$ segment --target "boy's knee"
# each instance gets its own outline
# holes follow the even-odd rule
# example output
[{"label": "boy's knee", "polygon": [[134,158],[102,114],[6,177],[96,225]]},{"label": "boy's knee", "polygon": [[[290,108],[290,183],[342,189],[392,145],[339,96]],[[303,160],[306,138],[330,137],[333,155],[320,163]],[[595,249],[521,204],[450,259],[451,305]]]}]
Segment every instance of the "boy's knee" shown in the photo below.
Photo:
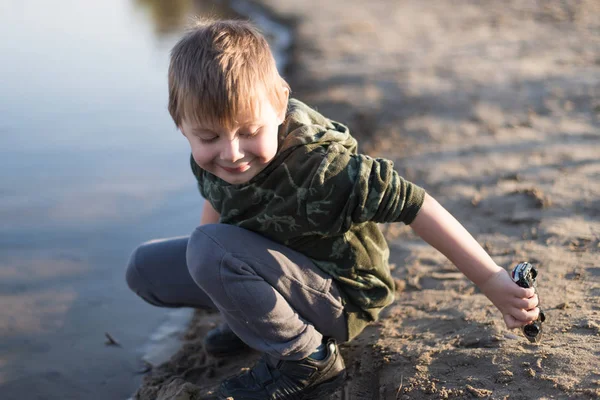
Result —
[{"label": "boy's knee", "polygon": [[130,257],[126,272],[126,281],[129,288],[148,303],[159,306],[162,305],[153,297],[151,285],[144,276],[140,266],[144,265],[144,243],[134,250]]},{"label": "boy's knee", "polygon": [[138,269],[139,262],[138,261],[140,246],[133,251],[130,257],[126,272],[126,281],[130,289],[137,293],[141,289],[143,285],[143,281],[139,272]]},{"label": "boy's knee", "polygon": [[217,231],[221,228],[218,224],[210,224],[197,227],[191,235],[189,239],[186,254],[186,261],[189,272],[196,284],[209,293],[211,288],[218,283],[219,276],[219,268],[223,257],[226,253],[226,251],[220,242]]}]

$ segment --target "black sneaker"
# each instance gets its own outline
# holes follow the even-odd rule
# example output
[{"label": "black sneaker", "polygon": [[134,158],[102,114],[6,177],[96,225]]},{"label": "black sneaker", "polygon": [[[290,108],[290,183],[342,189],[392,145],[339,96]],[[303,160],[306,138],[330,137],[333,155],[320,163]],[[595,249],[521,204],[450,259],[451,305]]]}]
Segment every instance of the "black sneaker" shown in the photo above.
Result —
[{"label": "black sneaker", "polygon": [[278,360],[272,361],[268,356],[263,356],[255,366],[248,371],[227,380],[222,383],[219,390],[219,399],[224,400],[230,398],[237,400],[297,400],[320,399],[329,394],[333,393],[343,385],[346,375],[345,366],[336,343],[332,338],[327,341],[327,357],[322,360],[315,360],[309,357],[297,361],[285,360]]},{"label": "black sneaker", "polygon": [[203,340],[203,345],[207,354],[217,357],[224,357],[232,355],[236,355],[243,351],[248,350],[249,346],[236,335],[227,324],[224,323],[207,332]]}]

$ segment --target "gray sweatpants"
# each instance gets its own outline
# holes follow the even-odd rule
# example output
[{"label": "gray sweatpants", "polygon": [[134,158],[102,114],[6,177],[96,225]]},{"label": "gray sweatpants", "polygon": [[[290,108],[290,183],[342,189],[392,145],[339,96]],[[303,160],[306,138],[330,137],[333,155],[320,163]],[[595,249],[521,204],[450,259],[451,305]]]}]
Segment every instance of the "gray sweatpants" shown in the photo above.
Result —
[{"label": "gray sweatpants", "polygon": [[152,241],[142,244],[132,253],[126,276],[129,287],[147,302],[160,307],[179,307],[212,308],[220,311],[224,320],[237,335],[252,348],[280,359],[301,359],[312,353],[321,342],[324,336],[331,337],[343,342],[347,340],[347,328],[340,294],[333,279],[317,267],[305,256],[255,233],[234,226],[223,224],[212,224],[197,227],[191,236]]}]

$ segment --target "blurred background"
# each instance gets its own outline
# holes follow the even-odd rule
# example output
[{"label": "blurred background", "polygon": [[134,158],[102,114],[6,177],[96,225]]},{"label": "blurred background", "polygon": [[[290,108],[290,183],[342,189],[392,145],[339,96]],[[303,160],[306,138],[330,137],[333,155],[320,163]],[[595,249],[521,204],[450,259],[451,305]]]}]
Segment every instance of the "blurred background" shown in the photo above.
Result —
[{"label": "blurred background", "polygon": [[[0,398],[87,399],[126,399],[136,390],[144,365],[139,358],[167,358],[172,337],[183,328],[190,313],[156,309],[136,297],[126,286],[124,275],[129,255],[137,244],[155,238],[189,234],[200,220],[201,200],[189,167],[187,143],[174,126],[167,111],[167,73],[169,52],[193,16],[237,17],[241,11],[261,23],[276,45],[290,39],[256,11],[231,2],[179,0],[137,0],[81,1],[3,0],[0,4],[0,180]],[[105,345],[107,332],[121,347]]]}]

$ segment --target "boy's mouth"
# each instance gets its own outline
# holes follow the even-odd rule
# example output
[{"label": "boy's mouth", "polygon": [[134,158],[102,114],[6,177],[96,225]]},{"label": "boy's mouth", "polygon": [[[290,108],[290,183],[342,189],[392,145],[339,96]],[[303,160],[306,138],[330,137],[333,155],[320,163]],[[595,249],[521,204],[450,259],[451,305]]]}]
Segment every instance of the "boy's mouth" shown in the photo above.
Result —
[{"label": "boy's mouth", "polygon": [[239,166],[231,168],[222,166],[220,166],[222,169],[229,173],[242,173],[246,171],[250,168],[250,163],[246,163]]}]

